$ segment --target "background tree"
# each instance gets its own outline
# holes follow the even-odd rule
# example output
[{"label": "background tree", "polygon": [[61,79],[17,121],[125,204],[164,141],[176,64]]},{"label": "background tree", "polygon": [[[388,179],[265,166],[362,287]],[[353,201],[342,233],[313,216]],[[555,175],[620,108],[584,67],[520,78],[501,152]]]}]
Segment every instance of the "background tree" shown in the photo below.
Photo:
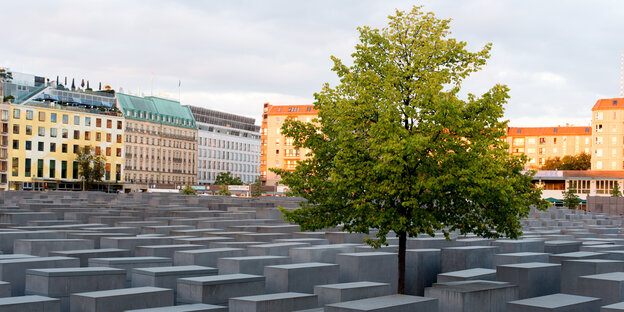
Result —
[{"label": "background tree", "polygon": [[6,102],[15,99],[13,98],[15,97],[11,96],[4,97],[3,91],[3,87],[4,83],[10,82],[13,78],[12,76],[12,72],[10,72],[6,69],[4,68],[0,68],[0,100],[2,100],[2,102]]},{"label": "background tree", "polygon": [[590,170],[591,166],[591,155],[587,153],[582,153],[575,155],[567,155],[562,158],[558,157],[548,158],[540,169],[545,170]]},{"label": "background tree", "polygon": [[612,197],[622,197],[622,194],[620,189],[619,184],[616,180],[615,183],[611,193]]},{"label": "background tree", "polygon": [[215,180],[215,185],[243,185],[243,183],[240,177],[233,178],[231,172],[227,171],[229,172],[222,172],[218,174]]},{"label": "background tree", "polygon": [[306,199],[299,208],[292,211],[282,210],[286,220],[297,223],[305,231],[341,226],[344,231],[367,233],[372,229],[376,230],[376,239],[366,241],[376,248],[385,243],[389,232],[395,232],[399,241],[398,264],[398,293],[405,293],[405,261],[406,239],[421,234],[433,235],[441,230],[448,239],[450,232],[473,233],[486,237],[508,236],[516,239],[520,233],[520,219],[527,215],[531,204],[546,207],[547,203],[540,199],[541,191],[533,187],[530,175],[521,174],[526,157],[509,155],[507,143],[500,139],[506,135],[507,122],[503,122],[503,105],[508,98],[508,87],[497,85],[480,97],[468,95],[466,101],[458,98],[461,81],[471,73],[481,68],[489,56],[490,44],[476,52],[467,51],[465,43],[448,37],[450,20],[442,20],[415,7],[409,12],[397,11],[384,29],[359,28],[360,38],[353,54],[353,66],[347,66],[332,56],[340,84],[334,88],[326,84],[315,96],[315,107],[319,115],[316,124],[287,120],[282,127],[282,133],[293,138],[295,147],[311,149],[310,157],[300,162],[294,172],[273,169],[294,194]]},{"label": "background tree", "polygon": [[227,196],[231,196],[232,194],[229,190],[227,184],[220,184],[220,189],[217,193],[217,195]]},{"label": "background tree", "polygon": [[250,185],[251,191],[251,196],[254,197],[261,197],[264,192],[262,188],[262,183],[260,179],[261,178],[257,178],[254,183]]},{"label": "background tree", "polygon": [[80,177],[83,182],[83,190],[90,189],[94,182],[101,181],[105,173],[105,157],[102,155],[95,155],[92,151],[94,150],[89,146],[85,146],[78,149],[78,152],[76,154],[76,161],[78,162],[79,174]]},{"label": "background tree", "polygon": [[579,206],[581,201],[580,198],[576,195],[577,189],[576,191],[576,187],[572,181],[570,181],[569,180],[568,189],[562,192],[563,198],[563,205],[569,208],[570,209],[577,209]]},{"label": "background tree", "polygon": [[182,194],[187,195],[197,195],[197,193],[196,189],[192,188],[189,184],[186,184],[180,191]]}]

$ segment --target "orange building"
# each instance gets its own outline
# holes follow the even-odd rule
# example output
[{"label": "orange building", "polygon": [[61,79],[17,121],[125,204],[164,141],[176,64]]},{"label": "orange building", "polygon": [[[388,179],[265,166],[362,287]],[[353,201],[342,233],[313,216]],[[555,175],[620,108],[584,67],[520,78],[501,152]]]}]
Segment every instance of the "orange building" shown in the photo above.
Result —
[{"label": "orange building", "polygon": [[624,170],[624,98],[613,98],[611,99],[601,99],[596,102],[592,109],[592,127],[594,131],[594,136],[592,140],[592,160],[591,170]]},{"label": "orange building", "polygon": [[294,170],[298,162],[305,157],[309,150],[303,149],[299,150],[294,148],[292,142],[292,138],[287,138],[282,135],[281,128],[284,121],[289,117],[299,121],[309,122],[317,117],[317,112],[312,105],[271,105],[265,102],[263,110],[263,114],[261,130],[261,160],[260,167],[261,179],[264,185],[269,185],[273,186],[279,184],[280,177],[267,169],[278,168],[289,170]]},{"label": "orange building", "polygon": [[563,127],[509,127],[507,133],[507,140],[511,154],[526,154],[529,159],[526,167],[532,169],[539,169],[545,162],[548,158],[561,157],[568,155],[575,155],[581,153],[591,153],[592,147],[592,127],[586,126],[582,127],[568,126]]}]

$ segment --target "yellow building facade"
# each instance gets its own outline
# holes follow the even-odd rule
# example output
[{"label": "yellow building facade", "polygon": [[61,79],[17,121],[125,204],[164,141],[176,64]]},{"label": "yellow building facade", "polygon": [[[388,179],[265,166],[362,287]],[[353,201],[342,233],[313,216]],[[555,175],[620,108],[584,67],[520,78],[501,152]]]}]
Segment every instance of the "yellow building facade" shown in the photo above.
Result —
[{"label": "yellow building facade", "polygon": [[539,169],[545,162],[548,158],[563,157],[569,155],[576,155],[582,153],[590,154],[592,149],[592,128],[588,126],[582,127],[566,126],[564,127],[509,127],[507,133],[507,142],[509,145],[509,152],[516,155],[525,154],[529,158],[526,167],[532,169]]},{"label": "yellow building facade", "polygon": [[29,103],[21,105],[10,105],[9,113],[8,172],[9,187],[13,190],[26,189],[75,189],[80,187],[80,180],[76,158],[76,152],[87,145],[94,153],[103,155],[106,160],[106,170],[102,182],[123,182],[124,126],[124,119],[121,114],[112,112],[98,113],[97,111],[51,104],[37,103]]},{"label": "yellow building facade", "polygon": [[624,170],[624,98],[613,98],[611,99],[601,99],[596,102],[592,109],[592,128],[594,132],[594,136],[592,140],[592,170]]}]

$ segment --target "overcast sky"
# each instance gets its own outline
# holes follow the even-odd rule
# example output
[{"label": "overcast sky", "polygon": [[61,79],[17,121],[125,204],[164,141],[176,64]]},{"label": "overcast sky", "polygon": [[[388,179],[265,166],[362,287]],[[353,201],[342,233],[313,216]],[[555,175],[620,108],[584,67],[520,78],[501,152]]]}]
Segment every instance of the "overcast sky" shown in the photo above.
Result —
[{"label": "overcast sky", "polygon": [[481,94],[497,83],[507,84],[511,90],[511,98],[505,110],[511,126],[553,126],[567,124],[586,125],[590,122],[592,106],[598,98],[618,97],[620,90],[620,59],[624,46],[621,35],[624,31],[621,14],[624,10],[624,1],[511,1],[489,0],[464,1],[448,0],[418,1],[363,0],[271,1],[35,1],[21,0],[2,3],[2,24],[6,34],[0,47],[0,64],[14,71],[42,75],[53,79],[57,76],[90,80],[92,87],[100,81],[116,89],[149,95],[152,91],[150,79],[153,72],[153,93],[178,98],[178,82],[181,81],[180,95],[183,104],[194,105],[253,117],[260,124],[262,104],[310,104],[324,82],[336,83],[335,75],[331,70],[331,54],[348,61],[357,40],[356,27],[366,25],[381,29],[395,9],[408,10],[415,4],[424,5],[424,10],[434,12],[439,18],[452,18],[452,36],[467,42],[474,51],[490,41],[493,46],[490,60],[484,70],[475,74],[463,84],[466,92]]}]

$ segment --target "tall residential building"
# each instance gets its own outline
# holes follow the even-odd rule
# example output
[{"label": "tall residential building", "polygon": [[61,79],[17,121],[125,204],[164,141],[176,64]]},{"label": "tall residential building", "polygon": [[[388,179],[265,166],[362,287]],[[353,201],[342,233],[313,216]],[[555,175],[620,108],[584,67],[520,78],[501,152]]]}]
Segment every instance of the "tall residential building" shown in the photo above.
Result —
[{"label": "tall residential building", "polygon": [[591,153],[592,145],[592,130],[590,126],[582,127],[566,126],[564,127],[509,127],[507,133],[507,141],[509,145],[509,152],[513,154],[525,154],[529,159],[525,167],[532,169],[539,169],[545,162],[548,158],[561,157],[568,155],[574,155],[582,153]]},{"label": "tall residential building", "polygon": [[245,183],[252,183],[259,177],[260,157],[260,126],[255,126],[255,119],[193,106],[189,106],[197,124],[198,132],[197,179],[199,185],[214,184],[218,173],[230,171],[233,177],[238,177]]},{"label": "tall residential building", "polygon": [[592,140],[592,170],[624,170],[624,98],[613,98],[611,99],[601,99],[596,102],[592,109],[592,127],[594,131],[594,136]]},{"label": "tall residential building", "polygon": [[117,103],[126,119],[125,136],[126,145],[125,162],[125,179],[143,189],[155,184],[173,185],[196,184],[197,130],[196,124],[190,109],[176,101],[154,97],[141,97],[124,94],[117,94]]},{"label": "tall residential building", "polygon": [[8,190],[8,158],[10,119],[9,120],[10,112],[10,106],[7,104],[3,104],[0,96],[0,190]]},{"label": "tall residential building", "polygon": [[260,171],[263,184],[273,186],[278,184],[280,180],[279,176],[268,170],[271,168],[279,168],[287,170],[294,170],[300,160],[302,160],[309,151],[305,149],[301,150],[295,149],[292,144],[292,139],[284,137],[281,132],[281,128],[284,121],[289,118],[306,122],[310,122],[317,117],[317,112],[312,105],[272,105],[265,103],[263,109],[263,116],[261,130],[261,156]]}]

